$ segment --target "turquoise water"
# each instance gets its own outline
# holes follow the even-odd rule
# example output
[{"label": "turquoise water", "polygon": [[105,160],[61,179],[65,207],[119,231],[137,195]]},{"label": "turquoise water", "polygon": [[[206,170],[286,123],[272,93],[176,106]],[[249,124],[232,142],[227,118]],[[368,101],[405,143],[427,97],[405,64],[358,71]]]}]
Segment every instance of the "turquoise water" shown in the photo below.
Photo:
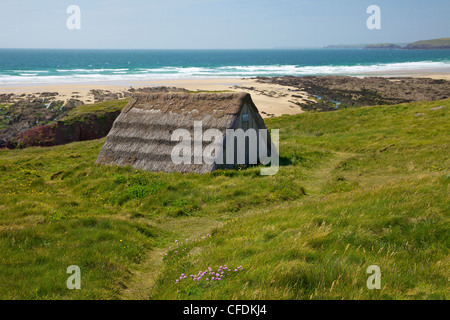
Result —
[{"label": "turquoise water", "polygon": [[296,76],[315,75],[362,75],[374,73],[387,73],[405,70],[450,70],[450,50],[373,50],[351,49],[245,50],[70,50],[0,49],[0,84],[59,83],[127,80],[148,80],[198,78],[221,78],[292,75]]}]

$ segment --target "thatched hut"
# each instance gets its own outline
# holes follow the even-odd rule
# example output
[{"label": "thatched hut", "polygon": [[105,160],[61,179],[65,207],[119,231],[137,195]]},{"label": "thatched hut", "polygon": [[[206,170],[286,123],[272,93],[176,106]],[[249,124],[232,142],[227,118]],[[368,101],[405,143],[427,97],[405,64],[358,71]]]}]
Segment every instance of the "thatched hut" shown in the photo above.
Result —
[{"label": "thatched hut", "polygon": [[[226,137],[225,133],[227,129],[241,129],[245,132],[249,129],[266,129],[264,122],[251,98],[250,94],[245,93],[139,93],[132,96],[129,102],[115,121],[97,160],[97,164],[112,164],[122,166],[131,166],[135,168],[152,171],[175,172],[189,172],[206,173],[222,167],[234,167],[236,162],[232,164],[205,163],[197,164],[193,161],[189,164],[183,163],[177,164],[173,162],[172,153],[179,141],[172,141],[174,131],[181,128],[192,132],[194,128],[194,122],[201,121],[204,130],[211,129],[219,129],[225,138],[217,144],[223,153],[226,148]],[[247,138],[245,162],[249,162],[248,147],[250,142]],[[203,150],[209,142],[201,141],[201,146]],[[269,150],[271,143],[267,140]]]}]

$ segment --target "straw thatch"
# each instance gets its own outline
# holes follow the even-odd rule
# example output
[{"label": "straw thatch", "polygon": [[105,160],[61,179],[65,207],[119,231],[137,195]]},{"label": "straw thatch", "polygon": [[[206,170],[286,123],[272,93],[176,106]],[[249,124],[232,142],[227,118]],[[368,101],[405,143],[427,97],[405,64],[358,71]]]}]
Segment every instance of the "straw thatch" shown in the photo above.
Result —
[{"label": "straw thatch", "polygon": [[[107,137],[96,163],[103,164],[112,164],[122,166],[131,166],[135,168],[152,171],[176,172],[195,172],[200,173],[211,172],[219,167],[215,164],[174,164],[171,159],[171,152],[178,141],[171,141],[171,135],[177,128],[183,128],[193,132],[194,121],[202,121],[203,131],[212,128],[219,129],[225,137],[225,129],[235,129],[238,122],[237,120],[244,105],[250,109],[258,128],[265,129],[265,124],[251,98],[249,93],[223,93],[219,94],[207,93],[139,93],[132,96],[129,102],[117,119]],[[202,143],[204,148],[209,143]]]}]

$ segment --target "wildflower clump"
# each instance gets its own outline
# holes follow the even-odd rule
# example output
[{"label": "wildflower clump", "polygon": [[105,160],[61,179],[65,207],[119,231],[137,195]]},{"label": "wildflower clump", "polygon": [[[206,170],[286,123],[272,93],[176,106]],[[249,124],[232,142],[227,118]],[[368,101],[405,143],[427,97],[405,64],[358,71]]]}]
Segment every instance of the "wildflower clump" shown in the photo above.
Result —
[{"label": "wildflower clump", "polygon": [[[195,274],[191,274],[190,279],[195,282],[200,283],[201,281],[210,282],[214,282],[221,281],[227,277],[231,276],[243,270],[242,265],[235,268],[230,268],[226,265],[220,266],[215,272],[210,266],[206,270],[202,270]],[[188,277],[183,273],[175,281],[177,285],[183,280]]]}]

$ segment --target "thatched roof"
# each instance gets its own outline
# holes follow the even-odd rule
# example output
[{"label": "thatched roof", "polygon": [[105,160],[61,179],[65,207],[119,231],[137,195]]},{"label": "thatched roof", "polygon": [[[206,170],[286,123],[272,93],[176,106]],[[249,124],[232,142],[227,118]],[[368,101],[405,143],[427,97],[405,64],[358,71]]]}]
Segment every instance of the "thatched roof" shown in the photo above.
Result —
[{"label": "thatched roof", "polygon": [[246,93],[145,93],[139,93],[132,96],[129,102],[115,122],[100,153],[96,163],[103,164],[113,164],[121,166],[131,165],[135,168],[152,171],[173,172],[171,171],[204,173],[216,170],[216,165],[198,164],[185,164],[177,165],[172,162],[171,153],[173,149],[179,142],[171,141],[172,132],[180,127],[193,132],[194,121],[202,121],[204,130],[211,128],[219,129],[225,137],[225,129],[234,128],[241,109],[246,103],[254,112],[257,124],[260,128],[265,129],[264,122],[252,100],[250,94]]}]

